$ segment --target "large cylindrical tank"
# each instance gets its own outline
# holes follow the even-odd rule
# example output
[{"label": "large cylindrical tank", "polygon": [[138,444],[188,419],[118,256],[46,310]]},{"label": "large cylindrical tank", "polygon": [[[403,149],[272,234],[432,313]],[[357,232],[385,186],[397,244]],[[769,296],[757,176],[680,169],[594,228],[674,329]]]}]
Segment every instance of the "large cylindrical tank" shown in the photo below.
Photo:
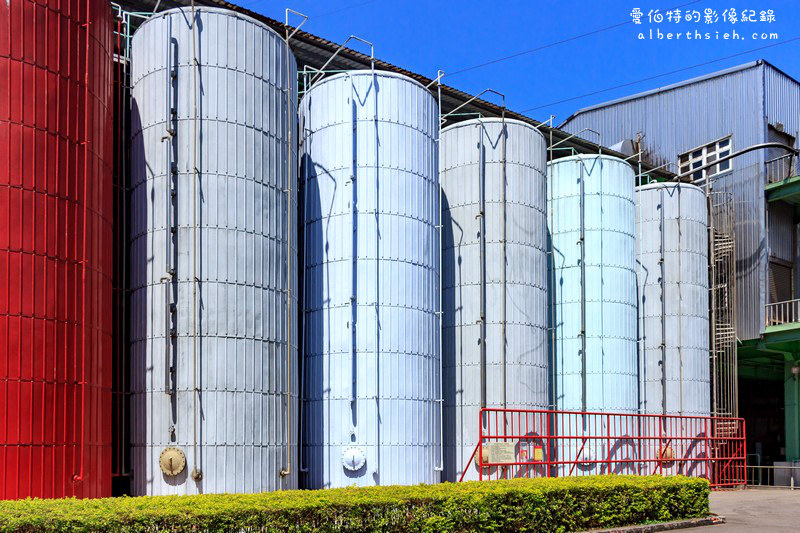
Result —
[{"label": "large cylindrical tank", "polygon": [[[485,380],[485,406],[524,409],[542,409],[548,406],[548,343],[546,172],[546,142],[541,133],[531,125],[516,120],[478,119],[461,122],[441,130],[440,177],[443,194],[443,355],[445,403],[445,479],[457,482],[465,468],[470,468],[464,479],[478,479],[477,469],[468,463],[478,441],[483,376]],[[485,369],[482,365],[481,345],[485,335]],[[481,322],[485,312],[485,333]],[[504,217],[506,243],[504,256]]]},{"label": "large cylindrical tank", "polygon": [[637,317],[636,304],[634,171],[626,161],[603,155],[579,155],[556,160],[550,164],[551,231],[553,264],[556,383],[554,387],[558,409],[636,413],[638,405],[636,333]]},{"label": "large cylindrical tank", "polygon": [[111,496],[111,426],[110,422],[111,318],[111,96],[112,80],[111,15],[108,3],[100,0],[67,0],[53,4],[23,0],[0,2],[0,205],[0,445],[0,499]]},{"label": "large cylindrical tank", "polygon": [[636,188],[637,260],[639,294],[640,380],[640,409],[642,413],[703,416],[710,415],[708,254],[707,202],[705,192],[694,184],[658,183]]},{"label": "large cylindrical tank", "polygon": [[[576,155],[549,162],[550,181],[553,306],[551,310],[554,329],[554,375],[553,393],[558,410],[635,414],[638,407],[636,275],[635,262],[635,237],[634,172],[632,166],[620,159],[603,155]],[[633,441],[590,438],[608,434],[616,420],[597,416],[581,418],[574,428],[554,428],[557,433],[583,437],[561,439],[557,452],[562,460],[583,460],[587,462],[574,473],[607,473],[599,460],[606,458],[619,461],[631,460],[635,447]],[[615,464],[612,473],[630,472],[633,464],[623,462]],[[565,467],[562,475],[573,468]],[[635,428],[625,433],[631,436]]]},{"label": "large cylindrical tank", "polygon": [[432,95],[420,84],[402,75],[377,71],[352,71],[321,79],[309,89],[300,103],[304,196],[305,384],[304,438],[309,488],[346,486],[431,483],[439,481],[441,469],[439,267],[438,107]]},{"label": "large cylindrical tank", "polygon": [[110,164],[111,18],[108,4],[100,1],[66,1],[54,7],[26,0],[0,3],[0,74],[6,96],[0,98],[0,213],[0,310],[0,399],[0,498],[45,497],[91,497],[111,495],[110,446],[111,248],[111,168]]},{"label": "large cylindrical tank", "polygon": [[296,153],[292,147],[296,136],[295,61],[284,40],[267,26],[241,14],[214,8],[181,8],[158,13],[143,24],[134,35],[132,45],[132,90],[131,373],[133,493],[138,494],[177,494],[223,492],[255,492],[297,487],[297,402],[298,390],[296,348]]}]

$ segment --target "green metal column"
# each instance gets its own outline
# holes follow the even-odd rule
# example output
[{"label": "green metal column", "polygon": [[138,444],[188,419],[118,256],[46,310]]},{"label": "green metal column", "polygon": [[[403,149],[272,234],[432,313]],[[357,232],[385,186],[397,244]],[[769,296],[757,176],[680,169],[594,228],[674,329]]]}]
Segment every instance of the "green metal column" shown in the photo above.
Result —
[{"label": "green metal column", "polygon": [[787,461],[800,460],[800,376],[792,373],[792,368],[798,364],[787,360],[785,363],[784,384],[785,418],[786,440],[786,457]]}]

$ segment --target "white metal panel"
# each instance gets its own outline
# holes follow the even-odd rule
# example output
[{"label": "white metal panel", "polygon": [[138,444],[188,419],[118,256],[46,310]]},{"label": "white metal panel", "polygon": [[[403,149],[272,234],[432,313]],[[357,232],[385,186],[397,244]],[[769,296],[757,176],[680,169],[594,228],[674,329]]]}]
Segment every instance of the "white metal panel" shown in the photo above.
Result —
[{"label": "white metal panel", "polygon": [[[637,408],[635,234],[634,173],[630,165],[616,157],[588,155],[563,158],[550,163],[551,193],[553,219],[550,228],[553,254],[556,383],[555,388],[557,406],[561,409],[635,413]],[[582,398],[583,372],[581,335],[585,335],[586,349],[585,360],[586,398]],[[585,246],[585,269],[581,268],[581,246]],[[581,242],[581,225],[584,235]]]},{"label": "white metal panel", "polygon": [[439,266],[438,109],[434,98],[424,87],[406,77],[385,72],[354,71],[319,80],[301,100],[304,201],[304,376],[304,439],[309,488],[360,485],[433,483],[439,481],[441,468]]},{"label": "white metal panel", "polygon": [[[486,361],[487,407],[502,407],[502,301],[504,297],[502,281],[503,251],[502,243],[503,123],[500,119],[482,119],[461,122],[443,130],[441,135],[440,176],[443,192],[443,346],[445,394],[445,478],[451,482],[459,479],[477,443],[479,431],[478,419],[481,403],[480,276],[480,188],[483,174],[485,183],[486,229]],[[508,408],[539,409],[548,406],[548,337],[546,181],[545,177],[546,143],[540,132],[528,124],[506,119],[506,260],[507,264],[506,287],[506,404]],[[473,466],[465,479],[478,479]]]},{"label": "white metal panel", "polygon": [[710,415],[709,304],[709,286],[707,204],[705,192],[696,186],[686,184],[662,183],[637,187],[637,277],[639,289],[640,409],[642,413],[705,416]]},{"label": "white metal panel", "polygon": [[[296,226],[291,226],[290,251],[287,256],[288,221],[296,212],[296,199],[287,205],[287,164],[295,186],[296,151],[289,160],[287,126],[296,140],[295,61],[280,36],[254,19],[222,9],[197,8],[194,51],[192,41],[192,9],[182,8],[162,12],[145,22],[134,35],[132,46],[132,202],[131,267],[132,307],[131,362],[133,494],[182,494],[220,492],[255,492],[297,487],[297,325],[287,311],[287,288],[291,288],[292,310],[297,310]],[[187,468],[177,477],[163,475],[157,461],[165,446],[179,446],[187,455]],[[175,335],[170,342],[171,365],[175,366],[175,393],[165,393],[166,289],[175,308],[168,318]],[[195,463],[204,476],[195,482],[190,475]],[[170,165],[174,170],[172,199],[169,188]],[[195,53],[199,63],[195,87],[193,60]],[[291,475],[279,475],[291,460]],[[290,283],[287,279],[287,259],[292,261]],[[287,360],[287,327],[292,330]],[[287,110],[286,87],[292,88]],[[290,406],[291,430],[286,434]],[[176,110],[171,118],[168,105]]]}]

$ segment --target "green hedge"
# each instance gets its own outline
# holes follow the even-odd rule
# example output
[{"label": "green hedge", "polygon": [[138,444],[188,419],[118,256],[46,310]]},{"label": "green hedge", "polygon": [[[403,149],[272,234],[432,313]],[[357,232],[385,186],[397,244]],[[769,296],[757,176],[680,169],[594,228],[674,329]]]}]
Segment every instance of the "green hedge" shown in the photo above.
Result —
[{"label": "green hedge", "polygon": [[680,477],[593,476],[595,477],[496,481],[407,487],[395,486],[307,491],[288,491],[247,495],[222,495],[131,497],[85,500],[29,500],[0,502],[0,531],[216,531],[220,530],[263,531],[570,531],[664,521],[703,516],[708,513],[709,484],[703,479]]}]

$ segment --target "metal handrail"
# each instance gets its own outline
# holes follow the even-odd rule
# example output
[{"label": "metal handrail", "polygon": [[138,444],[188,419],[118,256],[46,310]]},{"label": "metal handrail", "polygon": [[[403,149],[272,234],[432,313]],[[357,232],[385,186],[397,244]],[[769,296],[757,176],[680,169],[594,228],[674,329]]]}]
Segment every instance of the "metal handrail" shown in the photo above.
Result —
[{"label": "metal handrail", "polygon": [[800,299],[794,299],[785,301],[770,303],[765,305],[765,326],[772,326],[800,322]]},{"label": "metal handrail", "polygon": [[367,45],[370,47],[370,55],[371,71],[375,72],[375,66],[374,45],[373,43],[355,35],[350,35],[336,50],[320,69],[317,69],[318,74],[313,77],[309,83],[309,87],[313,85],[319,77],[323,76],[326,68],[333,60],[345,47],[350,40],[355,40]]},{"label": "metal handrail", "polygon": [[796,167],[795,153],[790,153],[772,159],[765,162],[765,171],[768,184],[777,183],[794,176],[798,176],[798,171]]},{"label": "metal handrail", "polygon": [[793,490],[800,487],[800,465],[747,465],[747,486],[768,487],[781,488]]},{"label": "metal handrail", "polygon": [[448,117],[453,116],[455,113],[483,95],[488,93],[497,95],[497,96],[501,97],[502,103],[502,109],[505,110],[506,106],[506,98],[505,94],[490,88],[487,88],[467,100],[448,113],[440,116],[440,124],[443,125],[447,121]]}]

